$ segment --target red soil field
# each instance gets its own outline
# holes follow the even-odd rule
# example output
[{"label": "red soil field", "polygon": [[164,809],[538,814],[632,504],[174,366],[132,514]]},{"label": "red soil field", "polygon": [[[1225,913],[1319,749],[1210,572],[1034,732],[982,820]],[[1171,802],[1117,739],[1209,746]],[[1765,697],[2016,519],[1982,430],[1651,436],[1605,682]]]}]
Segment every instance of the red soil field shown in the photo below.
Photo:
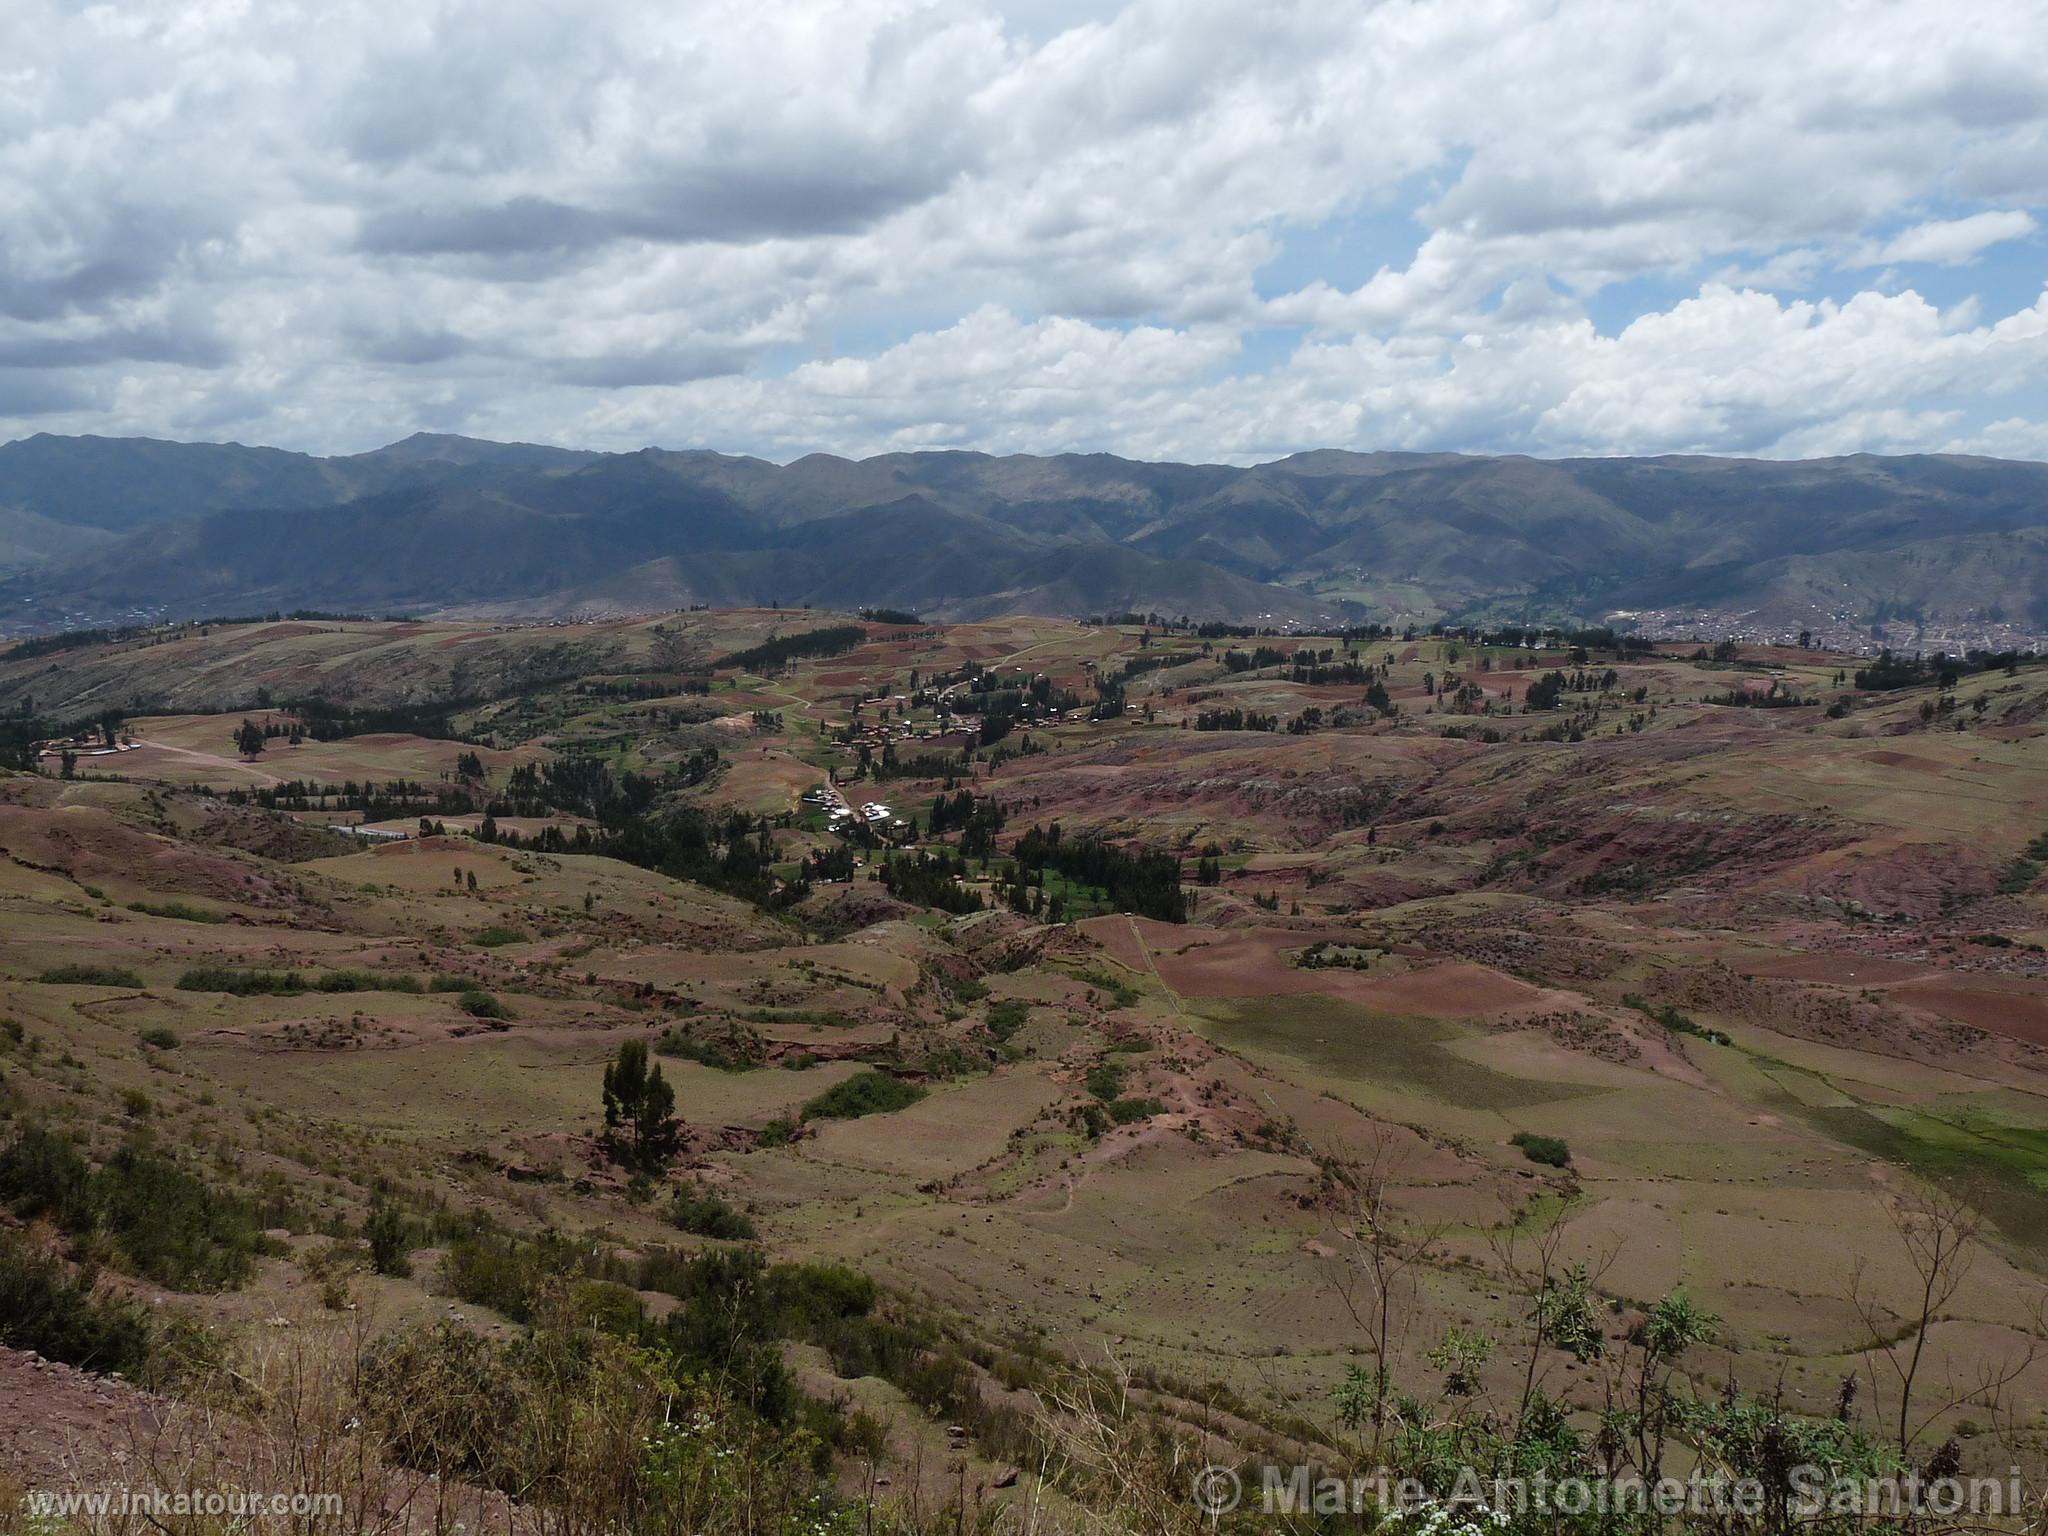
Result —
[{"label": "red soil field", "polygon": [[[1102,945],[1111,957],[1126,966],[1141,972],[1149,969],[1145,949],[1133,933],[1132,920],[1111,916],[1086,919],[1074,924],[1078,929]],[[1186,930],[1205,933],[1209,930]]]},{"label": "red soil field", "polygon": [[2040,1045],[2048,1045],[2048,998],[2000,988],[1990,983],[1966,983],[1944,979],[1906,984],[1895,989],[1892,995],[1899,1000],[1986,1031]]},{"label": "red soil field", "polygon": [[[1292,963],[1287,952],[1304,949],[1321,937],[1345,943],[1341,933],[1318,934],[1287,930],[1247,930],[1213,933],[1206,943],[1195,933],[1150,923],[1145,938],[1158,947],[1153,957],[1164,980],[1177,992],[1190,997],[1238,997],[1280,993],[1329,992],[1336,977],[1351,978],[1355,973],[1301,969]],[[1198,945],[1181,953],[1173,953],[1192,943]]]},{"label": "red soil field", "polygon": [[1855,954],[1791,954],[1764,960],[1745,961],[1733,967],[1742,973],[1753,977],[1856,986],[1894,985],[1940,974],[1931,967]]}]

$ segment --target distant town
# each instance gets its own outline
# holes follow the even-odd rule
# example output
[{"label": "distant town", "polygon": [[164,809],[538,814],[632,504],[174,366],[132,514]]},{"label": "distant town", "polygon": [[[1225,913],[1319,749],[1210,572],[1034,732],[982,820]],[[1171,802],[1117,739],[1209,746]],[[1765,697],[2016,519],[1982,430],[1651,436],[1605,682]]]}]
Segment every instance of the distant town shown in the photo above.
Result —
[{"label": "distant town", "polygon": [[2048,630],[1991,620],[1898,618],[1876,622],[1817,612],[1803,617],[1780,612],[1740,611],[1687,607],[1612,611],[1604,618],[1618,630],[1658,640],[1701,638],[1773,645],[1798,645],[1855,654],[1874,654],[1887,649],[1897,652],[1960,655],[1973,651],[2040,651],[2048,648]]}]

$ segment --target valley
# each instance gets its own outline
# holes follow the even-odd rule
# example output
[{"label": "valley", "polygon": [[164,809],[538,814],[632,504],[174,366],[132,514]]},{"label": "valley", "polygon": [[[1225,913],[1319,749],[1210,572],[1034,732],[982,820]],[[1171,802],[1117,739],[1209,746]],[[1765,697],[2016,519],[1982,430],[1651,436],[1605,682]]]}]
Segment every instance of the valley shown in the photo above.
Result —
[{"label": "valley", "polygon": [[[1645,1312],[1678,1292],[1714,1315],[1679,1374],[1705,1400],[1727,1388],[1825,1422],[1850,1390],[1858,1430],[1915,1458],[1945,1444],[1969,1467],[2044,1466],[2048,1379],[2040,1312],[2048,1246],[2048,669],[2022,654],[1929,665],[1790,646],[1637,640],[1608,631],[1365,626],[1346,631],[718,609],[550,626],[303,619],[162,626],[114,639],[0,651],[0,706],[21,757],[0,782],[0,1099],[13,1135],[56,1135],[97,1166],[138,1145],[219,1191],[250,1230],[234,1274],[156,1272],[41,1206],[18,1139],[0,1165],[8,1238],[103,1258],[106,1291],[191,1320],[216,1355],[463,1320],[507,1338],[564,1294],[654,1329],[690,1315],[707,1253],[866,1276],[892,1344],[821,1325],[777,1347],[800,1390],[843,1427],[828,1460],[843,1488],[985,1508],[1087,1497],[1046,1458],[1062,1372],[1125,1372],[1143,1422],[1172,1427],[1224,1462],[1281,1448],[1333,1464],[1360,1452],[1357,1382],[1374,1369],[1420,1398],[1441,1392],[1448,1340],[1484,1337],[1450,1401],[1510,1415],[1532,1387],[1593,1435]],[[674,1156],[635,1167],[603,1132],[600,1089],[635,1042],[673,1086]],[[1932,1210],[1967,1230],[1970,1261],[1936,1315],[1922,1317],[1913,1233]],[[1527,1338],[1530,1302],[1576,1272],[1604,1351]],[[1358,1286],[1398,1251],[1383,1329]],[[371,1263],[375,1222],[401,1251]],[[1920,1372],[1901,1398],[1902,1342]]]}]

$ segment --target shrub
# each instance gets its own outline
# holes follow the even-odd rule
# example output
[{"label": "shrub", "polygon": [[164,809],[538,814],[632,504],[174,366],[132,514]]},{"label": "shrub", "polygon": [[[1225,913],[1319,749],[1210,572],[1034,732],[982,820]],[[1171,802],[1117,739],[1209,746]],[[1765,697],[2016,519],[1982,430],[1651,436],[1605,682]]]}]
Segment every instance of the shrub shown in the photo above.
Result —
[{"label": "shrub", "polygon": [[514,1453],[509,1444],[522,1428],[517,1415],[527,1400],[507,1347],[453,1322],[445,1321],[377,1339],[364,1354],[362,1398],[397,1463],[446,1476],[463,1476],[494,1484],[512,1480],[507,1462]]},{"label": "shrub", "polygon": [[805,1532],[853,1528],[821,1461],[821,1443],[835,1427],[850,1435],[856,1426],[842,1405],[804,1405],[800,1429],[767,1424],[729,1389],[749,1379],[720,1361],[683,1383],[662,1359],[557,1316],[525,1337],[498,1342],[446,1321],[378,1339],[365,1353],[359,1397],[368,1426],[394,1463],[449,1481],[457,1479],[515,1494],[536,1524],[567,1530],[657,1529],[678,1532]]},{"label": "shrub", "polygon": [[126,1268],[173,1289],[210,1291],[237,1287],[249,1277],[255,1257],[270,1250],[246,1201],[222,1194],[152,1150],[131,1146],[122,1149],[92,1176],[95,1237],[106,1231]]},{"label": "shrub", "polygon": [[528,936],[523,930],[507,926],[494,925],[486,928],[474,935],[471,942],[480,947],[490,948],[525,942]]},{"label": "shrub", "polygon": [[757,1137],[758,1145],[765,1148],[784,1146],[795,1140],[800,1128],[799,1122],[791,1116],[778,1116],[771,1119],[762,1126]]},{"label": "shrub", "polygon": [[786,1422],[798,1405],[794,1386],[781,1363],[780,1340],[797,1339],[823,1347],[843,1375],[886,1375],[893,1380],[933,1342],[929,1327],[911,1329],[871,1316],[881,1296],[873,1280],[857,1271],[835,1263],[794,1263],[769,1266],[754,1248],[723,1247],[692,1255],[661,1249],[646,1254],[638,1268],[637,1287],[672,1294],[679,1304],[662,1323],[663,1341],[685,1366],[709,1367],[736,1381],[743,1400],[770,1422]]},{"label": "shrub", "polygon": [[236,996],[297,995],[307,990],[304,977],[298,971],[238,971],[228,966],[193,967],[180,975],[176,985],[179,990],[223,993]]},{"label": "shrub", "polygon": [[1028,1005],[1020,999],[1007,999],[990,1005],[987,1015],[987,1026],[991,1034],[1000,1042],[1006,1042],[1025,1025],[1028,1015]]},{"label": "shrub", "polygon": [[172,919],[210,924],[221,924],[228,921],[228,914],[197,907],[180,901],[153,903],[137,901],[128,904],[128,910],[142,914]]},{"label": "shrub", "polygon": [[1116,1100],[1121,1093],[1124,1073],[1120,1065],[1106,1061],[1099,1061],[1088,1072],[1084,1083],[1088,1092],[1096,1098],[1106,1103]]},{"label": "shrub", "polygon": [[57,1257],[41,1250],[20,1234],[0,1232],[0,1343],[76,1367],[138,1379],[148,1375],[154,1339],[148,1313],[138,1304],[102,1293],[90,1265],[73,1275]]},{"label": "shrub", "polygon": [[838,1084],[803,1105],[802,1119],[847,1119],[900,1110],[919,1101],[927,1092],[922,1086],[906,1082],[880,1069],[868,1068]]},{"label": "shrub", "polygon": [[155,1026],[141,1030],[138,1037],[142,1044],[161,1050],[175,1049],[180,1043],[177,1034],[167,1027]]},{"label": "shrub", "polygon": [[765,1046],[758,1035],[742,1026],[734,1025],[727,1028],[722,1037],[712,1036],[702,1027],[670,1027],[654,1043],[654,1050],[661,1055],[693,1061],[720,1071],[743,1072],[759,1066],[765,1054]]},{"label": "shrub", "polygon": [[487,1020],[508,1020],[514,1017],[513,1012],[491,993],[478,989],[463,991],[457,999],[458,1006],[470,1016]]},{"label": "shrub", "polygon": [[879,1293],[872,1279],[837,1264],[786,1264],[769,1267],[755,1249],[717,1248],[688,1258],[668,1251],[647,1256],[639,1275],[641,1289],[659,1289],[677,1297],[679,1304],[663,1322],[664,1343],[686,1364],[712,1367],[735,1382],[742,1400],[770,1422],[787,1423],[797,1405],[797,1393],[781,1359],[780,1340],[794,1337],[830,1348],[837,1332],[873,1310]]},{"label": "shrub", "polygon": [[909,1323],[892,1318],[862,1317],[822,1326],[817,1334],[837,1374],[844,1378],[877,1377],[893,1381],[903,1377],[938,1340],[933,1329],[921,1320]]},{"label": "shrub", "polygon": [[255,1257],[270,1250],[249,1202],[221,1193],[156,1151],[137,1143],[124,1147],[106,1163],[94,1169],[69,1139],[41,1128],[26,1128],[0,1155],[0,1199],[23,1217],[48,1219],[97,1256],[117,1261],[121,1267],[174,1290],[220,1290],[238,1285],[248,1278]]},{"label": "shrub", "polygon": [[1511,1139],[1511,1144],[1520,1149],[1528,1160],[1551,1167],[1564,1168],[1571,1164],[1571,1155],[1567,1143],[1561,1138],[1519,1131]]},{"label": "shrub", "polygon": [[472,979],[458,975],[444,973],[432,975],[427,989],[434,993],[467,992],[475,985]]},{"label": "shrub", "polygon": [[868,1314],[874,1308],[880,1293],[873,1279],[847,1266],[830,1262],[782,1264],[771,1269],[768,1275],[785,1331],[806,1336],[819,1324]]},{"label": "shrub", "polygon": [[1075,974],[1078,979],[1091,986],[1109,994],[1115,1008],[1128,1008],[1133,1006],[1141,1000],[1142,994],[1139,989],[1108,971],[1097,968],[1077,968]]},{"label": "shrub", "polygon": [[645,1322],[645,1305],[633,1289],[617,1282],[605,1280],[581,1280],[569,1288],[569,1304],[572,1315],[581,1323],[616,1337],[632,1339],[639,1335]]},{"label": "shrub", "polygon": [[143,978],[131,968],[86,964],[68,964],[44,971],[38,976],[39,983],[55,985],[81,985],[140,989],[144,986]]},{"label": "shrub", "polygon": [[722,1240],[751,1241],[758,1235],[754,1222],[717,1195],[702,1190],[678,1190],[673,1198],[669,1214],[670,1221],[680,1230],[693,1235]]},{"label": "shrub", "polygon": [[1157,1097],[1139,1097],[1119,1098],[1109,1104],[1109,1114],[1116,1124],[1122,1125],[1165,1113],[1165,1106]]},{"label": "shrub", "polygon": [[763,1258],[750,1248],[715,1248],[687,1262],[676,1271],[678,1304],[663,1321],[663,1340],[685,1365],[718,1372],[742,1402],[770,1424],[788,1424],[800,1398],[778,1340],[786,1333],[786,1306],[769,1283]]},{"label": "shrub", "polygon": [[23,1127],[12,1143],[0,1152],[0,1200],[26,1219],[46,1218],[62,1228],[81,1225],[89,1213],[87,1190],[91,1169],[70,1139],[39,1127]]},{"label": "shrub", "polygon": [[463,1301],[490,1308],[518,1323],[531,1321],[536,1291],[551,1270],[542,1264],[532,1247],[504,1234],[480,1233],[463,1237],[450,1244],[441,1262],[440,1277],[447,1289]]},{"label": "shrub", "polygon": [[950,1347],[925,1354],[912,1364],[895,1383],[909,1399],[927,1412],[936,1416],[952,1416],[976,1396],[976,1380],[971,1365],[957,1349]]},{"label": "shrub", "polygon": [[348,993],[374,991],[417,993],[422,991],[418,980],[410,974],[397,972],[381,973],[357,969],[344,969],[323,973],[311,983],[312,990],[324,993]]},{"label": "shrub", "polygon": [[374,1199],[364,1228],[364,1235],[369,1248],[373,1267],[378,1274],[403,1278],[411,1274],[412,1268],[407,1245],[404,1218],[396,1206],[388,1200],[379,1197]]}]

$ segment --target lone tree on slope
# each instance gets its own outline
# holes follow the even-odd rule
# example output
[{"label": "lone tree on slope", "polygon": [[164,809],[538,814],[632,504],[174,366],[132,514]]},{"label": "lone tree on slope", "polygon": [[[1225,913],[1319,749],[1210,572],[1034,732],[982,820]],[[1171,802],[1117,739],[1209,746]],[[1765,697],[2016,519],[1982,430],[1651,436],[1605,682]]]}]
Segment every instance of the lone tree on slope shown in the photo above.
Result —
[{"label": "lone tree on slope", "polygon": [[657,1064],[650,1067],[646,1042],[636,1040],[623,1043],[615,1060],[607,1065],[603,1079],[604,1142],[615,1160],[641,1171],[657,1172],[673,1159],[680,1147],[681,1124],[674,1112],[674,1095]]}]

